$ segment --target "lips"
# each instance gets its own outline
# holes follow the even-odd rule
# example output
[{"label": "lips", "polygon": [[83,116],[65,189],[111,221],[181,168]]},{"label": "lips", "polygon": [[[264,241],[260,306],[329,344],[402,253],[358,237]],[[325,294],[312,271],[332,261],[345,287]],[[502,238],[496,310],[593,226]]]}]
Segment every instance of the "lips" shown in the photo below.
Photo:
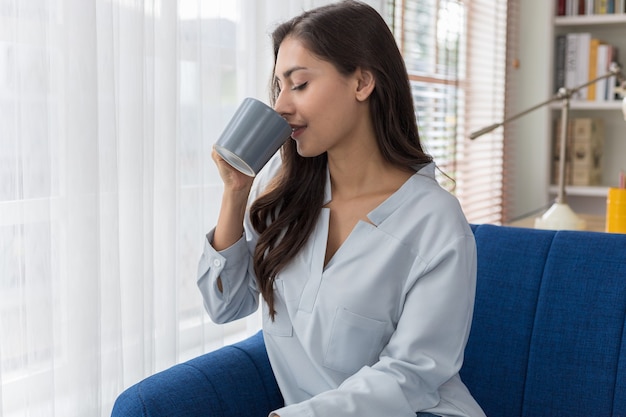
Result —
[{"label": "lips", "polygon": [[305,130],[306,126],[296,125],[291,125],[292,131],[291,137],[295,139],[302,134],[303,131]]}]

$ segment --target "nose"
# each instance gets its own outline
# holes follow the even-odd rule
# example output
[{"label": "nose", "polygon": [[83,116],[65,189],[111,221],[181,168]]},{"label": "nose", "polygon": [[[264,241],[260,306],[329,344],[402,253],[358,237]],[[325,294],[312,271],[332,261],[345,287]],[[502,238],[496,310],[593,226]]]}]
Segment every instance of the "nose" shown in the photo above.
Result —
[{"label": "nose", "polygon": [[293,113],[293,105],[289,97],[288,91],[281,90],[276,99],[274,103],[274,110],[278,113],[283,117],[286,118],[286,116]]}]

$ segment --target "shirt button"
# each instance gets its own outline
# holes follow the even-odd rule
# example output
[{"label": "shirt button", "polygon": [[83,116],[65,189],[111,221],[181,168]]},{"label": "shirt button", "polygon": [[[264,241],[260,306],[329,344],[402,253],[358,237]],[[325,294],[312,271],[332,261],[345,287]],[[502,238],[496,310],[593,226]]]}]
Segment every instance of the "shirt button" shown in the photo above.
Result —
[{"label": "shirt button", "polygon": [[216,267],[217,267],[221,266],[222,262],[218,259],[214,259],[213,261],[213,265]]}]

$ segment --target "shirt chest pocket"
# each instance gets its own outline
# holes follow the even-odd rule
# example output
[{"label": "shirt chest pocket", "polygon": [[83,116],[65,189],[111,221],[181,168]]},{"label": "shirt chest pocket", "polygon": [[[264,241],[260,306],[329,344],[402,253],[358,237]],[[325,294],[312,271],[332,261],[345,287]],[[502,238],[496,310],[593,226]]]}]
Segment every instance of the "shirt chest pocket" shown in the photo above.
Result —
[{"label": "shirt chest pocket", "polygon": [[344,308],[338,308],[333,321],[330,337],[324,358],[324,366],[337,371],[351,375],[358,371],[361,367],[371,365],[376,362],[383,347],[383,338],[385,327],[385,322],[365,317],[352,312]]}]

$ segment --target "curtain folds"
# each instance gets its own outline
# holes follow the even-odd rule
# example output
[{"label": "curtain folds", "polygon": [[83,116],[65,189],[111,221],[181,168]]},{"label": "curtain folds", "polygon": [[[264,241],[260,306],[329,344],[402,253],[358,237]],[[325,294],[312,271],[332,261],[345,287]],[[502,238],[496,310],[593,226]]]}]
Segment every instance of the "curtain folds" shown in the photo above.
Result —
[{"label": "curtain folds", "polygon": [[241,338],[261,327],[257,316],[221,327],[210,323],[195,284],[196,270],[204,235],[216,220],[222,183],[210,157],[211,147],[237,105],[246,95],[266,99],[272,57],[268,33],[275,21],[318,4],[310,1],[281,1],[281,15],[269,3],[248,1],[209,2],[200,0],[0,0],[0,417],[35,416],[108,416],[116,396],[126,387],[155,372]]}]

